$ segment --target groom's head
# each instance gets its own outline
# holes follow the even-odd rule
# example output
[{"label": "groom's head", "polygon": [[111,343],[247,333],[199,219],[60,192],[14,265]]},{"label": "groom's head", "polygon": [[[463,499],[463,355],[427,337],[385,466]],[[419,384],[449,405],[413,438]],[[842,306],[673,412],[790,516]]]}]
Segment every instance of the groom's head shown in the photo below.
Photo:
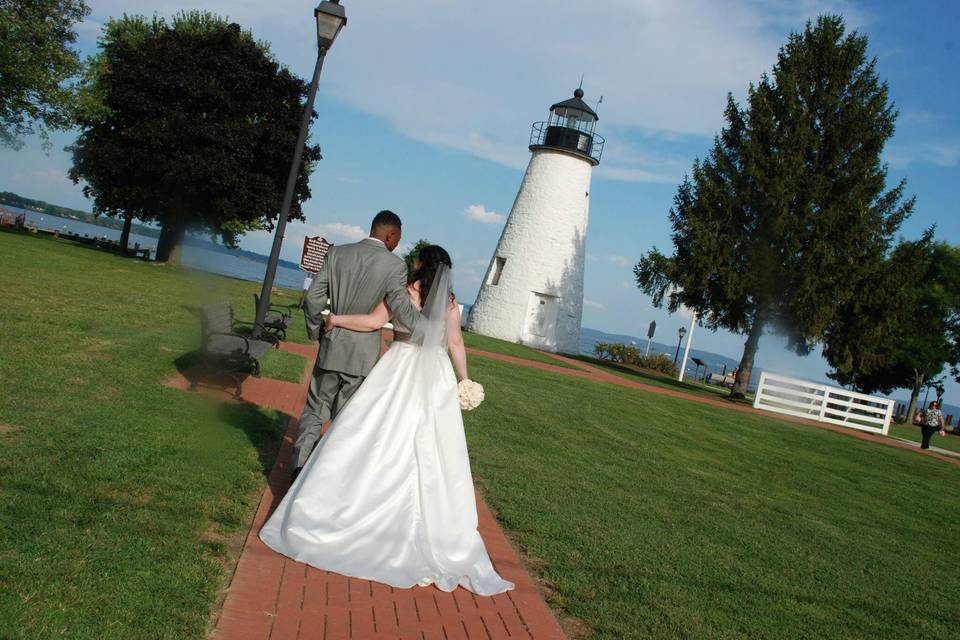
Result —
[{"label": "groom's head", "polygon": [[394,251],[400,242],[402,233],[402,224],[400,218],[394,212],[387,210],[379,212],[375,217],[371,225],[370,237],[375,238],[383,242],[390,251]]}]

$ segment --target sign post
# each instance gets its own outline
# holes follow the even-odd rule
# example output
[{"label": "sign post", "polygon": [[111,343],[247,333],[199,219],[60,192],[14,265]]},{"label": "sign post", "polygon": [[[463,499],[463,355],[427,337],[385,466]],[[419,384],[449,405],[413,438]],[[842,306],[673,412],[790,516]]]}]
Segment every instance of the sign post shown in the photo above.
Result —
[{"label": "sign post", "polygon": [[644,357],[648,357],[651,345],[651,341],[654,336],[656,328],[656,322],[652,321],[649,326],[647,334],[648,341],[647,344]]},{"label": "sign post", "polygon": [[299,266],[301,270],[311,274],[315,274],[319,272],[323,265],[327,254],[332,244],[324,238],[319,236],[313,237],[305,237],[304,244]]},{"label": "sign post", "polygon": [[325,262],[326,257],[329,249],[334,245],[318,235],[314,237],[305,237],[304,244],[299,266],[306,274],[303,285],[300,299],[298,302],[298,308],[303,308],[304,298],[312,282],[313,277],[319,272]]}]

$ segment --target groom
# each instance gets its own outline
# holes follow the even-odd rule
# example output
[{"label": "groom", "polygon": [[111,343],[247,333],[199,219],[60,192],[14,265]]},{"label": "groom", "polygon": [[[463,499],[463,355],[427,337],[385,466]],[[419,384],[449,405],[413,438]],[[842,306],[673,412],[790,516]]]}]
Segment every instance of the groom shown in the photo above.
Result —
[{"label": "groom", "polygon": [[421,316],[407,296],[407,269],[404,261],[392,253],[401,240],[401,219],[392,211],[380,211],[373,220],[369,237],[357,243],[331,247],[324,263],[304,297],[304,310],[308,334],[311,340],[320,339],[320,347],[292,455],[293,479],[298,475],[320,437],[322,425],[335,416],[358,388],[378,360],[381,342],[379,332],[360,333],[337,327],[321,337],[325,320],[320,316],[329,298],[332,312],[338,315],[367,314],[384,298],[396,319],[408,329],[414,330]]}]

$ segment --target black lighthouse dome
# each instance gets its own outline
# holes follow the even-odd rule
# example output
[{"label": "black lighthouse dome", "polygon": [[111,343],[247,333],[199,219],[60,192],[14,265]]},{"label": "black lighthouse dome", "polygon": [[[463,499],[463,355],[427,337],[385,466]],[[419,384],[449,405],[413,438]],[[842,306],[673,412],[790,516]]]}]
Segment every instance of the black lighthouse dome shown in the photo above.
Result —
[{"label": "black lighthouse dome", "polygon": [[595,132],[598,115],[583,99],[584,91],[577,87],[572,98],[553,104],[550,108],[550,115],[547,121],[534,123],[531,134],[530,149],[555,149],[583,157],[595,165],[599,163],[604,139]]}]

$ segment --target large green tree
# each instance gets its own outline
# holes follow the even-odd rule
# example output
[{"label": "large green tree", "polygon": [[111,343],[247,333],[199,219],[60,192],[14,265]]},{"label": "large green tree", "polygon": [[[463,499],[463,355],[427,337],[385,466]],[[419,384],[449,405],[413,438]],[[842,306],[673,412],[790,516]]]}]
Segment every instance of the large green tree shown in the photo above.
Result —
[{"label": "large green tree", "polygon": [[71,48],[77,37],[74,26],[90,12],[84,0],[0,0],[0,144],[20,149],[25,136],[38,132],[47,145],[49,130],[69,128],[73,123],[72,115],[75,93],[68,81],[82,69],[78,53]]},{"label": "large green tree", "polygon": [[909,389],[911,394],[907,412],[908,420],[912,419],[920,392],[950,365],[955,369],[958,362],[957,346],[960,335],[960,249],[933,240],[932,231],[919,240],[901,242],[888,258],[863,281],[859,295],[852,297],[843,305],[825,333],[823,354],[833,368],[829,376],[842,384],[849,384],[866,393],[889,393],[898,388]]},{"label": "large green tree", "polygon": [[880,157],[885,143],[894,132],[895,111],[888,97],[888,86],[877,77],[875,60],[867,57],[867,37],[846,31],[842,17],[828,14],[788,38],[771,73],[750,87],[744,109],[728,96],[724,126],[706,159],[694,163],[691,175],[679,186],[670,215],[674,253],[668,257],[654,248],[634,267],[638,285],[659,306],[665,303],[672,312],[684,305],[698,312],[702,324],[714,330],[722,328],[747,336],[732,395],[743,395],[749,382],[760,338],[766,330],[786,335],[795,351],[804,355],[821,339],[840,306],[858,293],[861,280],[887,254],[894,234],[913,207],[913,199],[903,200],[904,182],[889,190],[886,186],[887,170]]},{"label": "large green tree", "polygon": [[[272,228],[279,212],[308,86],[273,59],[267,47],[237,25],[205,12],[180,13],[170,21],[127,16],[108,22],[99,43],[101,52],[90,60],[84,80],[79,116],[82,132],[72,148],[73,166],[69,174],[74,181],[86,180],[85,194],[93,199],[96,212],[125,217],[127,230],[133,217],[162,225],[157,260],[173,259],[187,229],[218,236],[231,247],[246,230]],[[303,219],[301,203],[310,197],[308,174],[320,155],[319,146],[306,145],[289,219]]]}]

